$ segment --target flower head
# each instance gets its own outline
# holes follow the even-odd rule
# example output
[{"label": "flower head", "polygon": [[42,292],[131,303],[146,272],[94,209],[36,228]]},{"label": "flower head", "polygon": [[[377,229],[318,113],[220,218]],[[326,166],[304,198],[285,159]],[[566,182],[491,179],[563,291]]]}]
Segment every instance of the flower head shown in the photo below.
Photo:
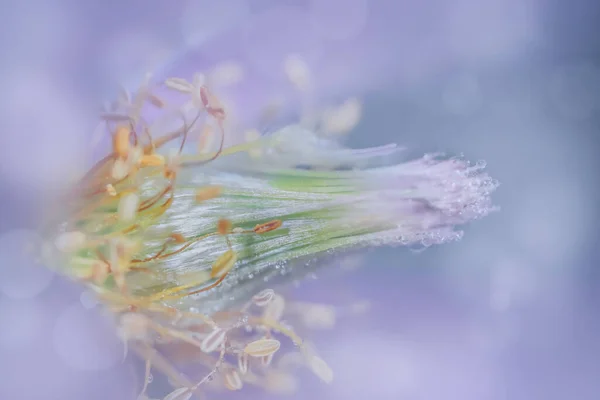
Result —
[{"label": "flower head", "polygon": [[[279,293],[263,287],[264,283],[298,269],[290,260],[301,257],[311,257],[337,249],[394,244],[427,246],[461,237],[456,227],[491,212],[489,196],[497,184],[482,171],[483,165],[471,165],[461,159],[432,155],[400,164],[400,150],[394,145],[351,150],[309,128],[293,124],[266,135],[248,135],[248,142],[225,146],[227,111],[198,74],[192,82],[174,77],[154,86],[149,78],[135,95],[124,95],[103,117],[104,130],[112,137],[112,151],[83,176],[45,226],[46,236],[51,239],[44,249],[46,257],[64,274],[89,286],[115,315],[123,341],[147,361],[146,375],[153,367],[168,375],[176,389],[166,398],[188,398],[202,386],[219,384],[234,391],[246,384],[282,389],[282,383],[294,382],[283,369],[268,372],[274,357],[284,347],[280,340],[286,338],[298,348],[306,366],[327,383],[333,379],[333,372],[282,318],[298,312],[307,325],[329,325],[333,318],[329,308],[288,304]],[[191,358],[207,366],[207,375],[195,381],[178,373],[173,363],[157,351],[163,347],[185,348],[180,364]],[[171,107],[159,92],[174,91],[186,97],[182,107]],[[356,111],[356,103],[343,106]]]}]

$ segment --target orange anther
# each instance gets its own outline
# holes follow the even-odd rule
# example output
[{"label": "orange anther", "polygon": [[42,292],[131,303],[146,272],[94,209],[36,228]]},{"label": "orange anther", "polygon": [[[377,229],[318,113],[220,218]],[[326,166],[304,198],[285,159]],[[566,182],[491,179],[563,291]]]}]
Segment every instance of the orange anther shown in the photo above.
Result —
[{"label": "orange anther", "polygon": [[129,136],[130,138],[130,131],[128,127],[121,126],[117,130],[113,136],[113,150],[115,154],[122,158],[126,158],[129,151],[130,145]]},{"label": "orange anther", "polygon": [[259,234],[263,234],[269,232],[278,228],[282,225],[282,221],[280,220],[274,220],[265,223],[256,225],[253,229],[255,233]]},{"label": "orange anther", "polygon": [[217,224],[217,230],[220,235],[225,235],[231,232],[232,228],[232,222],[226,219],[220,219]]}]

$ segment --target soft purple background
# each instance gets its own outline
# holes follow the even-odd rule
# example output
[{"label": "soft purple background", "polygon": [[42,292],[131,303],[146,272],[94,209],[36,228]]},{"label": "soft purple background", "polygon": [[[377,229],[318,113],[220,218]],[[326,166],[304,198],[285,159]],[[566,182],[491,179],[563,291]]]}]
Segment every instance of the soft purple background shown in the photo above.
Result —
[{"label": "soft purple background", "polygon": [[94,153],[89,144],[97,104],[114,97],[116,78],[133,87],[148,67],[187,73],[220,61],[235,60],[248,69],[247,80],[230,96],[240,119],[253,119],[258,103],[269,95],[289,96],[279,64],[288,51],[301,54],[314,70],[317,97],[330,100],[356,91],[366,97],[365,118],[348,142],[357,146],[397,142],[412,149],[411,154],[443,150],[489,161],[489,172],[503,183],[495,198],[502,211],[468,227],[465,240],[416,254],[400,248],[376,250],[365,255],[364,268],[341,275],[332,268],[294,291],[299,298],[340,303],[369,298],[374,304],[368,315],[341,319],[335,330],[311,336],[336,372],[335,382],[327,387],[306,373],[298,398],[460,400],[597,399],[600,394],[598,283],[598,162],[595,156],[600,108],[600,35],[596,27],[600,6],[592,1],[557,2],[538,0],[371,0],[71,1],[11,0],[0,5],[0,88],[0,172],[2,212],[0,219],[0,400],[133,399],[141,376],[133,364],[120,364],[121,350],[107,324],[75,288],[27,261],[17,250],[38,215],[36,210]]}]

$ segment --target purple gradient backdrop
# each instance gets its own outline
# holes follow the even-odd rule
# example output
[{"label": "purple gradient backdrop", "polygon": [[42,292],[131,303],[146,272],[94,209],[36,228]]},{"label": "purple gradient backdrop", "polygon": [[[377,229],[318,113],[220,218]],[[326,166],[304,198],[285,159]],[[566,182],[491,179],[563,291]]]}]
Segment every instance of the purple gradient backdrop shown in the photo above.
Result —
[{"label": "purple gradient backdrop", "polygon": [[[97,104],[114,97],[116,78],[133,88],[148,68],[160,68],[163,74],[187,74],[222,61],[238,61],[247,71],[243,84],[227,94],[237,117],[246,124],[256,118],[259,107],[271,96],[297,101],[285,80],[280,61],[290,52],[302,54],[316,77],[315,97],[324,101],[355,93],[365,96],[365,117],[348,142],[358,146],[397,142],[412,149],[411,154],[442,150],[465,153],[468,158],[488,160],[490,173],[503,183],[495,198],[502,211],[468,227],[464,240],[416,254],[400,248],[381,249],[365,254],[363,268],[341,274],[334,265],[294,290],[295,298],[338,303],[366,299],[374,303],[368,315],[342,318],[333,330],[310,335],[337,375],[333,384],[327,387],[308,374],[302,375],[300,392],[291,398],[390,399],[530,400],[597,399],[600,394],[598,286],[598,192],[597,130],[600,107],[600,65],[596,55],[600,45],[595,25],[600,9],[593,1],[562,3],[537,0],[444,1],[340,0],[106,1],[102,2],[13,0],[0,5],[1,91],[0,98],[0,169],[2,212],[0,220],[0,400],[134,399],[141,372],[130,360],[121,364],[122,351],[108,323],[75,287],[45,272],[17,251],[44,205],[95,152],[89,144]],[[265,398],[262,393],[231,394],[231,398]]]}]

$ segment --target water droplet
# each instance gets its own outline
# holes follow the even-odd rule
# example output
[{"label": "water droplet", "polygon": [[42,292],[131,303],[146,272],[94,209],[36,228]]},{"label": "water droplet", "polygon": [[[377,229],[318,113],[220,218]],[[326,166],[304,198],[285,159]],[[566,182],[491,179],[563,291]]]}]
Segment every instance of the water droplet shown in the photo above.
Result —
[{"label": "water droplet", "polygon": [[147,383],[149,384],[153,382],[154,378],[152,374],[149,374],[147,378]]}]

